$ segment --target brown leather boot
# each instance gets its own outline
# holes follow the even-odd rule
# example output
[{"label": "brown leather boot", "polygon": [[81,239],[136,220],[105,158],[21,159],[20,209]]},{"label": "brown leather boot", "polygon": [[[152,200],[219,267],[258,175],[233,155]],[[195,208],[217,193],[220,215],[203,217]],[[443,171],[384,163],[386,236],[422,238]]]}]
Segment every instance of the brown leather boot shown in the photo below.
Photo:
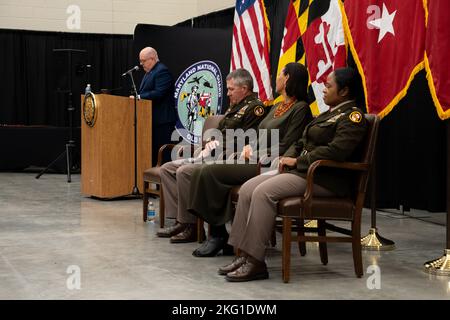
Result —
[{"label": "brown leather boot", "polygon": [[265,262],[260,261],[250,256],[248,256],[245,263],[238,268],[234,271],[227,274],[225,279],[230,282],[239,282],[250,281],[254,280],[267,279],[269,276]]},{"label": "brown leather boot", "polygon": [[183,243],[196,242],[197,240],[197,225],[195,224],[183,224],[184,228],[181,232],[171,237],[170,242],[173,243]]}]

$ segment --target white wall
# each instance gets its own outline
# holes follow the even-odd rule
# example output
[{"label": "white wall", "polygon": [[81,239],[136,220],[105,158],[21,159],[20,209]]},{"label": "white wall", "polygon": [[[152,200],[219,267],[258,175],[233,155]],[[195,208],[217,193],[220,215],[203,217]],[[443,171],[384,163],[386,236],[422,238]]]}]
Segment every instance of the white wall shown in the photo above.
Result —
[{"label": "white wall", "polygon": [[141,23],[164,25],[173,25],[179,22],[212,12],[235,6],[236,0],[143,0],[139,1],[135,0],[42,0],[0,0],[0,28],[47,31],[118,34],[133,34],[136,24]]}]

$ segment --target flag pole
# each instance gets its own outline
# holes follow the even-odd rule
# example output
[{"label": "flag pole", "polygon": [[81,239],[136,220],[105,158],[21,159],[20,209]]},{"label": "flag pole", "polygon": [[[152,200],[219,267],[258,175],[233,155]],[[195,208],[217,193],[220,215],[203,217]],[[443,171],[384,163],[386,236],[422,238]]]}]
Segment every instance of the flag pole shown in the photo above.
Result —
[{"label": "flag pole", "polygon": [[[450,276],[450,213],[450,195],[449,197],[450,189],[450,171],[447,170],[447,216],[446,243],[446,248],[444,251],[444,255],[437,259],[429,261],[424,264],[424,271],[428,273],[440,276]],[[450,120],[446,120],[447,138],[447,168],[450,168]]]},{"label": "flag pole", "polygon": [[361,247],[363,250],[380,251],[386,251],[395,249],[395,243],[391,240],[385,238],[379,235],[377,226],[376,225],[376,160],[372,163],[371,174],[370,180],[371,182],[370,190],[371,188],[371,227],[368,234],[361,239]]}]

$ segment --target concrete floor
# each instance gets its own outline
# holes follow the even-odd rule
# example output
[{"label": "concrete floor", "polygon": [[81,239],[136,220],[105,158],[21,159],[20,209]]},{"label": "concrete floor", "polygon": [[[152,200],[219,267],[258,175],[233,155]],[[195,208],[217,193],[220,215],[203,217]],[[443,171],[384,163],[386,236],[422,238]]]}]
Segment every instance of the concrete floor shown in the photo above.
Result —
[{"label": "concrete floor", "polygon": [[[379,213],[378,226],[382,235],[395,241],[398,249],[387,252],[362,252],[365,271],[373,264],[380,267],[380,289],[374,288],[373,274],[365,272],[364,278],[358,279],[354,275],[350,244],[329,244],[329,262],[327,266],[321,265],[316,244],[308,244],[308,255],[300,257],[294,243],[293,250],[291,283],[285,285],[281,279],[280,240],[277,247],[268,251],[268,263],[270,279],[245,283],[228,283],[216,273],[217,268],[229,262],[231,257],[195,258],[190,254],[199,244],[170,244],[168,240],[155,237],[156,225],[141,221],[141,200],[125,200],[103,201],[80,196],[80,175],[73,175],[73,183],[66,183],[66,175],[46,174],[36,181],[34,173],[0,173],[0,299],[260,299],[450,299],[450,278],[430,276],[422,271],[423,263],[442,255],[445,244],[445,227],[434,222],[445,223],[444,214],[419,213],[433,222],[425,221],[392,213]],[[364,212],[362,232],[367,233],[370,216]]]}]

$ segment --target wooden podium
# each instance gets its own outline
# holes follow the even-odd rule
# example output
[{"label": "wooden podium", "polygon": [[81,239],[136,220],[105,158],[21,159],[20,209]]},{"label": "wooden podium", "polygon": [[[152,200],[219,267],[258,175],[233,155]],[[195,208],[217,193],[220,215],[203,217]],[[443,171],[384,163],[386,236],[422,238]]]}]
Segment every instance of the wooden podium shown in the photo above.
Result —
[{"label": "wooden podium", "polygon": [[[81,193],[88,196],[94,196],[100,198],[113,198],[131,194],[134,184],[134,100],[129,98],[104,94],[94,94],[95,110],[94,123],[89,125],[85,118],[83,105],[84,95],[81,96]],[[137,101],[137,159],[137,185],[141,194],[144,190],[142,174],[144,170],[151,167],[151,143],[152,122],[151,101],[147,100]]]}]

